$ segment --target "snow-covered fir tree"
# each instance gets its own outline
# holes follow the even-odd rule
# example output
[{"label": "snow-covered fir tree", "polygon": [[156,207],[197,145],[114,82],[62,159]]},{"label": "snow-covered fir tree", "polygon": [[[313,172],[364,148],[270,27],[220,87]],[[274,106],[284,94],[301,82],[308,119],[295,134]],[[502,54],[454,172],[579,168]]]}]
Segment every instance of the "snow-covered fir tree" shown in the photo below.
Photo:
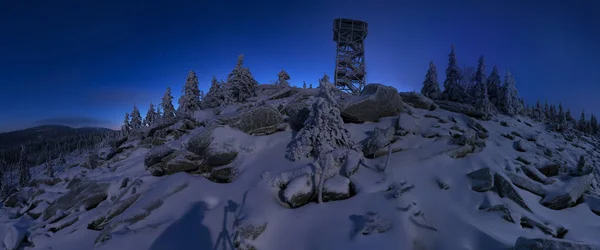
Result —
[{"label": "snow-covered fir tree", "polygon": [[125,136],[129,134],[131,130],[131,126],[129,113],[125,113],[124,121],[123,124],[121,128],[121,132],[123,136]]},{"label": "snow-covered fir tree", "polygon": [[18,164],[19,170],[19,187],[24,187],[29,183],[31,179],[31,175],[29,167],[27,160],[27,155],[26,148],[23,144],[23,146],[21,146],[21,150],[19,158],[19,166]]},{"label": "snow-covered fir tree", "polygon": [[517,115],[522,111],[523,107],[522,103],[520,102],[519,97],[518,91],[516,88],[516,84],[514,78],[508,69],[507,69],[505,77],[505,82],[502,88],[503,93],[503,97],[500,104],[502,111],[511,116]]},{"label": "snow-covered fir tree", "polygon": [[143,121],[144,126],[151,126],[158,122],[159,118],[157,111],[155,109],[153,104],[151,103],[150,102],[149,108],[144,119],[144,123]]},{"label": "snow-covered fir tree", "polygon": [[557,120],[557,115],[556,106],[554,105],[550,105],[549,110],[549,115],[548,119],[551,121],[556,122]]},{"label": "snow-covered fir tree", "polygon": [[486,82],[487,82],[488,95],[490,100],[496,107],[499,105],[499,101],[501,98],[501,78],[499,74],[498,66],[494,66],[492,70],[492,71],[488,77]]},{"label": "snow-covered fir tree", "polygon": [[200,93],[198,83],[198,79],[194,71],[190,70],[187,77],[182,93],[178,101],[179,106],[178,107],[179,112],[187,114],[191,114],[196,111],[200,109]]},{"label": "snow-covered fir tree", "polygon": [[305,80],[304,82],[303,80],[303,89],[306,89],[307,87]]},{"label": "snow-covered fir tree", "polygon": [[566,121],[566,119],[564,109],[562,105],[562,103],[559,103],[558,107],[557,122],[561,124],[565,123]]},{"label": "snow-covered fir tree", "polygon": [[163,112],[162,119],[165,121],[172,121],[175,117],[175,109],[172,103],[173,97],[171,94],[171,90],[170,87],[167,87],[166,91],[162,99],[162,101],[160,105],[162,108]]},{"label": "snow-covered fir tree", "polygon": [[304,123],[304,127],[294,136],[294,140],[289,144],[286,156],[289,159],[294,161],[309,157],[318,157],[320,153],[326,153],[337,148],[344,148],[358,150],[357,146],[350,137],[349,132],[343,127],[344,123],[341,117],[340,112],[332,97],[334,96],[333,92],[335,88],[325,77],[320,80],[319,95],[316,101],[312,106],[311,111],[307,119]]},{"label": "snow-covered fir tree", "polygon": [[312,83],[309,84],[309,89],[313,89]]},{"label": "snow-covered fir tree", "polygon": [[288,73],[284,70],[281,70],[278,74],[278,79],[276,83],[276,85],[281,86],[289,86],[289,84],[288,80],[292,79],[291,78]]},{"label": "snow-covered fir tree", "polygon": [[137,129],[142,128],[142,118],[140,113],[136,105],[134,105],[131,114],[131,127],[133,130]]},{"label": "snow-covered fir tree", "polygon": [[462,87],[465,91],[464,93],[463,102],[469,103],[475,100],[476,91],[475,86],[475,78],[476,70],[474,67],[470,67],[464,66],[460,73],[461,78],[459,82]]},{"label": "snow-covered fir tree", "polygon": [[544,107],[543,111],[546,118],[549,118],[550,116],[549,107],[549,105],[546,99],[544,102]]},{"label": "snow-covered fir tree", "polygon": [[444,82],[444,90],[443,92],[444,98],[450,101],[454,101],[459,102],[464,101],[465,93],[465,89],[461,85],[460,81],[461,79],[460,70],[457,64],[454,45],[451,46],[451,51],[448,56],[448,66],[446,70],[446,78]]},{"label": "snow-covered fir tree", "polygon": [[585,112],[586,111],[582,110],[580,118],[577,124],[577,127],[580,131],[585,132],[586,132],[587,126],[587,124],[585,116]]},{"label": "snow-covered fir tree", "polygon": [[591,114],[590,121],[589,120],[590,126],[590,133],[594,135],[598,134],[599,130],[598,123],[598,121],[594,114]]},{"label": "snow-covered fir tree", "polygon": [[201,107],[204,108],[214,108],[218,107],[222,105],[222,98],[221,87],[222,87],[219,83],[216,77],[217,76],[213,76],[211,80],[211,85],[208,92],[206,94],[202,99],[201,103]]},{"label": "snow-covered fir tree", "polygon": [[481,56],[478,61],[478,66],[474,78],[475,82],[474,87],[474,92],[473,96],[475,100],[474,106],[478,111],[483,112],[487,114],[496,114],[496,108],[489,99],[485,71],[485,65],[484,58],[485,57]]},{"label": "snow-covered fir tree", "polygon": [[226,88],[235,101],[241,103],[245,102],[249,98],[255,96],[256,86],[257,88],[258,82],[254,78],[251,73],[249,69],[243,65],[244,55],[239,55],[236,66],[228,76]]},{"label": "snow-covered fir tree", "polygon": [[431,99],[435,100],[440,98],[441,93],[438,81],[437,70],[435,65],[433,61],[430,61],[429,65],[429,69],[427,71],[421,92],[423,95]]}]

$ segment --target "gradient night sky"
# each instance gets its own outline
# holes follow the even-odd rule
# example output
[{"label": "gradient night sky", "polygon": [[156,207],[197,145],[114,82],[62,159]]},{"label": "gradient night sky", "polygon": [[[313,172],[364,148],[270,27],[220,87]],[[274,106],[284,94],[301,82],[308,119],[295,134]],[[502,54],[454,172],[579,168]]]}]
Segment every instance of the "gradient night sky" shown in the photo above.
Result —
[{"label": "gradient night sky", "polygon": [[150,102],[158,104],[166,87],[171,85],[176,104],[188,71],[193,68],[199,76],[200,88],[207,91],[212,74],[224,79],[234,66],[238,54],[245,53],[245,63],[259,82],[264,83],[274,80],[281,69],[286,69],[292,77],[291,83],[301,85],[303,80],[314,84],[325,73],[332,75],[335,57],[335,44],[332,40],[332,21],[338,16],[368,21],[370,30],[366,42],[366,61],[369,82],[379,82],[392,85],[402,91],[420,90],[429,60],[435,60],[442,83],[451,42],[456,44],[459,63],[474,66],[480,54],[485,54],[488,72],[496,63],[503,73],[508,66],[516,78],[521,94],[529,104],[540,98],[555,104],[561,101],[578,116],[582,108],[600,115],[600,82],[597,76],[600,54],[600,18],[595,17],[600,5],[597,1],[391,1],[173,1],[3,1],[0,6],[0,132],[48,123],[57,123],[75,126],[92,126],[119,127],[124,115],[136,103],[144,115]]}]

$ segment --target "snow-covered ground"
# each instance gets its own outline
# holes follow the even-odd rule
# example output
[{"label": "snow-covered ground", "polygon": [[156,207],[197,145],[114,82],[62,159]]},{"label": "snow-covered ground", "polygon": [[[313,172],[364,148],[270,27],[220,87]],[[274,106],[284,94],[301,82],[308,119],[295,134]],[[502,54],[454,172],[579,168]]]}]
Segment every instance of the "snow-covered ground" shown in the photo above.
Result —
[{"label": "snow-covered ground", "polygon": [[[353,141],[358,143],[368,138],[375,128],[401,130],[397,140],[383,150],[393,152],[389,157],[363,158],[356,172],[346,177],[339,175],[325,181],[325,188],[334,193],[351,193],[352,197],[318,204],[315,200],[292,209],[285,201],[295,194],[311,193],[315,180],[308,171],[281,187],[272,183],[274,178],[284,179],[293,170],[305,171],[313,159],[305,159],[294,162],[286,159],[286,150],[295,133],[289,128],[267,135],[249,135],[227,125],[212,129],[212,145],[220,145],[216,150],[232,148],[237,152],[235,159],[224,166],[237,169],[233,182],[211,181],[208,174],[198,170],[153,176],[143,162],[151,149],[138,141],[126,142],[134,145],[93,169],[82,167],[56,167],[56,181],[27,188],[20,192],[22,199],[12,207],[5,206],[0,209],[0,236],[6,248],[78,250],[89,249],[157,250],[162,249],[243,249],[277,250],[324,249],[511,249],[519,237],[552,239],[559,238],[556,242],[600,244],[600,212],[600,200],[595,193],[596,179],[582,188],[588,191],[581,197],[577,184],[584,182],[587,175],[574,174],[580,155],[587,155],[590,166],[596,164],[599,154],[595,139],[584,137],[565,138],[563,134],[547,131],[543,125],[522,117],[514,118],[496,114],[490,121],[477,120],[485,129],[478,128],[470,117],[438,108],[432,111],[405,105],[406,109],[398,116],[385,117],[376,122],[343,124]],[[177,139],[169,135],[164,145],[180,152],[207,129],[204,125],[188,130]],[[571,190],[576,194],[574,203],[559,209],[552,209],[541,202]],[[196,113],[195,118],[208,124],[214,119],[213,110],[204,110]],[[474,135],[480,138],[467,138],[463,146],[452,134]],[[546,172],[553,161],[561,168],[557,175]],[[486,168],[492,176],[480,177],[469,173]],[[284,98],[266,102],[276,107],[292,98]],[[222,110],[223,117],[236,113],[236,107]],[[526,190],[520,187],[528,185],[537,188],[538,194]],[[466,148],[473,149],[466,155],[459,153]],[[49,179],[38,173],[33,179]],[[45,173],[38,167],[33,172]],[[524,181],[516,187],[517,179]]]}]

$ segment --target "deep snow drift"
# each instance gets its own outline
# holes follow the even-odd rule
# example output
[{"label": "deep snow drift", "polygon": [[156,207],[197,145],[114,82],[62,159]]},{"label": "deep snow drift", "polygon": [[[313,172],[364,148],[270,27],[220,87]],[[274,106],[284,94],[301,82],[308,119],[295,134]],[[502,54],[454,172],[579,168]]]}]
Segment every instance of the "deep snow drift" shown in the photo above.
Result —
[{"label": "deep snow drift", "polygon": [[[486,121],[442,109],[428,99],[405,100],[402,111],[397,116],[382,111],[380,119],[358,123],[343,123],[344,134],[321,131],[310,141],[321,140],[319,145],[339,145],[329,151],[292,161],[287,158],[289,144],[308,122],[313,103],[328,101],[315,89],[301,89],[261,86],[261,94],[249,104],[199,111],[191,118],[131,134],[128,139],[94,152],[99,159],[86,155],[72,156],[66,166],[55,166],[55,178],[46,177],[41,166],[33,170],[34,179],[29,186],[5,200],[0,212],[0,238],[6,248],[79,250],[86,249],[258,249],[262,250],[299,249],[505,249],[514,247],[524,249],[600,249],[600,196],[596,193],[598,150],[596,139],[572,133],[562,134],[546,130],[545,125],[520,117],[513,118],[497,115]],[[344,112],[344,104],[368,102],[368,98],[353,97],[339,102],[344,120],[355,120],[360,114],[358,105]],[[334,127],[339,123],[321,121],[322,126]],[[585,155],[585,164],[578,166],[580,155]]]}]

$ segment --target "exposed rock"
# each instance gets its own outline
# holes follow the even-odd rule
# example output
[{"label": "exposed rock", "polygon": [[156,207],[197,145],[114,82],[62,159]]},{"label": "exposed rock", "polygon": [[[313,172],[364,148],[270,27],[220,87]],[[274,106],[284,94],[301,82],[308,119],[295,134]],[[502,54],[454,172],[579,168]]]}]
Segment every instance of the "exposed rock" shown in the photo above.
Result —
[{"label": "exposed rock", "polygon": [[301,129],[304,125],[304,123],[308,117],[311,111],[313,103],[314,103],[315,99],[310,96],[304,95],[300,95],[288,103],[284,108],[284,113],[288,115],[290,118],[289,122],[292,128],[297,131]]},{"label": "exposed rock", "polygon": [[435,100],[435,103],[442,109],[457,113],[461,113],[467,115],[467,116],[479,119],[488,119],[489,117],[486,113],[474,110],[476,109],[471,106],[471,105],[448,101],[439,100]]},{"label": "exposed rock", "polygon": [[156,146],[151,149],[146,155],[144,159],[144,165],[147,167],[151,166],[160,162],[161,162],[161,160],[174,152],[175,152],[175,150],[171,148],[164,145],[160,145],[162,146]]},{"label": "exposed rock", "polygon": [[395,131],[394,127],[390,127],[386,129],[380,129],[382,128],[375,127],[370,137],[363,141],[362,144],[363,148],[363,152],[366,157],[373,158],[373,154],[379,150],[387,146],[394,141],[394,137]]},{"label": "exposed rock", "polygon": [[329,179],[325,180],[323,187],[323,202],[341,200],[347,199],[354,195],[354,189],[350,179],[339,175],[337,175]]},{"label": "exposed rock", "polygon": [[600,250],[600,245],[596,245],[579,242],[576,242],[568,240],[548,238],[530,238],[520,237],[516,240],[514,249],[517,250],[563,250],[567,249],[572,250]]},{"label": "exposed rock", "polygon": [[557,237],[557,234],[554,229],[553,229],[546,225],[530,218],[526,216],[522,216],[521,219],[520,223],[522,227],[527,228],[537,228],[543,232],[544,233],[553,237]]},{"label": "exposed rock", "polygon": [[520,206],[529,211],[531,210],[517,191],[511,182],[503,176],[495,172],[494,179],[494,191],[501,197],[506,197],[510,199]]},{"label": "exposed rock", "polygon": [[438,177],[435,179],[437,184],[439,185],[437,186],[441,188],[440,189],[444,190],[448,190],[450,187],[447,182],[446,182],[439,177]]},{"label": "exposed rock", "polygon": [[236,226],[235,231],[233,238],[233,245],[236,249],[243,250],[257,250],[250,242],[257,239],[266,229],[268,223],[263,223],[265,224],[255,225],[251,224]]},{"label": "exposed rock", "polygon": [[7,227],[5,236],[3,241],[5,249],[10,250],[17,250],[26,237],[28,233],[26,228],[23,227],[15,224],[14,224]]},{"label": "exposed rock", "polygon": [[251,135],[266,134],[271,134],[277,132],[279,129],[279,125],[284,122],[283,117],[279,111],[273,107],[266,105],[256,107],[244,112],[236,117],[230,120],[228,124],[232,127],[240,130],[246,133]]},{"label": "exposed rock", "polygon": [[438,107],[436,103],[432,100],[426,97],[420,93],[414,92],[401,92],[400,95],[403,101],[407,103],[412,104],[413,107],[432,111],[436,109]]},{"label": "exposed rock", "polygon": [[522,169],[527,176],[532,179],[541,183],[546,184],[548,181],[547,177],[536,168],[532,166],[528,165],[524,165],[523,167],[522,165]]},{"label": "exposed rock", "polygon": [[355,215],[350,218],[354,220],[355,226],[355,231],[363,235],[369,235],[373,233],[384,233],[391,229],[392,224],[389,220],[381,218],[379,214],[374,212],[368,212],[364,215],[360,216]]},{"label": "exposed rock", "polygon": [[109,185],[106,183],[98,183],[90,181],[82,181],[77,184],[66,194],[57,199],[53,204],[44,211],[43,219],[46,220],[53,216],[59,210],[66,211],[78,205],[83,205],[87,209],[93,208],[108,197],[108,193],[107,190]]},{"label": "exposed rock", "polygon": [[539,202],[543,205],[549,208],[556,210],[564,209],[572,206],[576,204],[578,200],[582,197],[587,188],[591,185],[593,178],[593,173],[588,175],[579,177],[574,177],[569,180],[564,187],[560,187],[547,193],[547,195]]},{"label": "exposed rock", "polygon": [[497,205],[487,208],[485,208],[484,211],[489,212],[497,212],[501,214],[503,219],[509,222],[514,223],[515,223],[512,212],[510,210],[506,205],[502,204],[498,205]]},{"label": "exposed rock", "polygon": [[310,174],[306,174],[292,180],[288,183],[286,187],[283,191],[282,197],[286,203],[288,203],[291,208],[295,208],[300,207],[309,203],[314,197],[315,189],[312,176]]},{"label": "exposed rock", "polygon": [[232,162],[237,157],[238,153],[234,147],[226,143],[212,143],[209,149],[205,151],[204,155],[204,163],[211,167],[222,166],[226,165]]},{"label": "exposed rock", "polygon": [[470,131],[467,131],[461,135],[457,137],[455,137],[451,140],[456,144],[462,146],[468,145],[473,146],[475,145],[477,140],[476,134],[474,131],[468,130]]},{"label": "exposed rock", "polygon": [[480,192],[484,192],[490,190],[494,187],[494,173],[490,168],[486,167],[472,172],[467,175],[472,179],[472,189],[475,191]]},{"label": "exposed rock", "polygon": [[466,156],[470,153],[473,153],[475,148],[473,146],[469,145],[465,145],[455,149],[448,151],[448,155],[452,158],[456,159],[458,158],[462,158]]},{"label": "exposed rock", "polygon": [[394,116],[400,113],[402,105],[402,100],[397,90],[393,87],[387,86],[380,84],[368,84],[365,87],[360,96],[355,96],[345,101],[341,110],[341,115],[345,122],[354,122],[377,121],[383,117]]},{"label": "exposed rock", "polygon": [[512,183],[516,186],[520,188],[542,197],[546,195],[546,189],[539,183],[533,181],[529,178],[511,172],[507,172],[505,173]]},{"label": "exposed rock", "polygon": [[44,177],[37,178],[31,181],[28,186],[34,187],[38,187],[41,185],[53,186],[61,182],[63,180],[59,178],[50,178],[43,176]]},{"label": "exposed rock", "polygon": [[486,133],[490,132],[480,123],[474,119],[470,118],[469,120],[468,118],[468,126],[474,130],[476,131],[480,131]]},{"label": "exposed rock", "polygon": [[588,195],[585,196],[585,201],[588,205],[591,211],[597,215],[600,216],[600,197]]},{"label": "exposed rock", "polygon": [[197,170],[199,169],[201,164],[195,161],[188,159],[185,154],[177,154],[174,158],[169,160],[164,164],[163,165],[162,169],[165,175],[166,174],[172,174],[180,172],[187,172]]},{"label": "exposed rock", "polygon": [[539,134],[535,133],[528,133],[523,136],[527,141],[536,142],[539,138]]},{"label": "exposed rock", "polygon": [[224,167],[226,168],[221,168],[212,170],[211,172],[205,175],[207,179],[217,183],[230,183],[234,181],[237,177],[239,175],[239,171],[237,168],[233,167]]},{"label": "exposed rock", "polygon": [[297,93],[298,91],[297,89],[288,87],[289,88],[284,88],[284,89],[269,96],[268,100],[275,100],[289,97]]},{"label": "exposed rock", "polygon": [[206,129],[200,133],[193,135],[188,141],[186,149],[191,152],[199,156],[203,156],[213,140],[212,134],[212,130],[208,129]]},{"label": "exposed rock", "polygon": [[537,168],[540,172],[548,177],[558,176],[561,171],[561,167],[558,163],[551,161],[540,166],[536,166]]},{"label": "exposed rock", "polygon": [[348,150],[344,163],[341,167],[340,170],[340,175],[344,176],[345,177],[349,177],[353,175],[358,169],[360,165],[363,158],[363,157],[359,152],[352,150]]}]

